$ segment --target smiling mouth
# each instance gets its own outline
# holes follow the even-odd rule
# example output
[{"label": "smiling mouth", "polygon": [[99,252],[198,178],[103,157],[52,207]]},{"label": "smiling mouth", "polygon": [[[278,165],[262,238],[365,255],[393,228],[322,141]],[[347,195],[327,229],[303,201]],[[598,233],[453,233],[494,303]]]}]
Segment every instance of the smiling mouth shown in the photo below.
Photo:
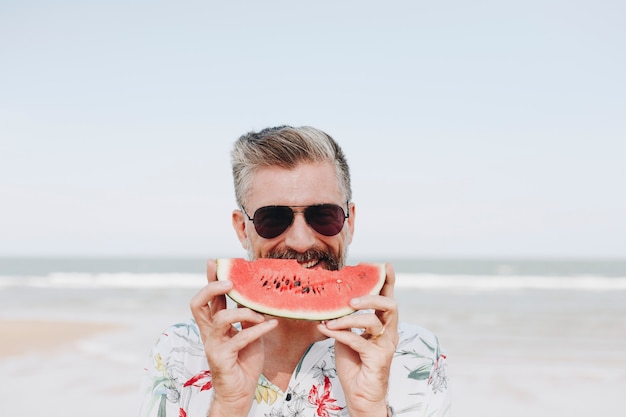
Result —
[{"label": "smiling mouth", "polygon": [[306,262],[300,263],[300,265],[304,268],[309,269],[313,268],[321,263],[320,260],[321,259],[314,259]]}]

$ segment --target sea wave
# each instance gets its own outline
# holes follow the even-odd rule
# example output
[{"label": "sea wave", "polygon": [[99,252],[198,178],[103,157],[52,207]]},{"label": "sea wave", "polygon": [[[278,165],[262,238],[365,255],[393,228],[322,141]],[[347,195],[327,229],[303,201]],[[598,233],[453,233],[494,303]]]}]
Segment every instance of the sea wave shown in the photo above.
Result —
[{"label": "sea wave", "polygon": [[92,289],[103,288],[200,288],[206,284],[206,277],[202,274],[176,273],[156,273],[152,274],[132,273],[52,273],[47,275],[37,276],[0,276],[0,288],[17,287],[44,288]]},{"label": "sea wave", "polygon": [[569,290],[602,291],[626,290],[626,277],[582,276],[551,276],[491,275],[487,276],[481,275],[447,275],[425,274],[397,274],[397,288],[418,289],[465,290],[485,291],[506,290]]},{"label": "sea wave", "polygon": [[[573,290],[596,291],[626,291],[626,277],[580,276],[464,275],[451,275],[411,273],[398,273],[396,277],[396,289],[467,290],[480,291],[515,290]],[[206,282],[205,274],[179,273],[52,273],[47,275],[33,276],[0,276],[0,289],[19,287],[36,288],[71,289],[128,288],[164,289],[171,288],[201,288]]]}]

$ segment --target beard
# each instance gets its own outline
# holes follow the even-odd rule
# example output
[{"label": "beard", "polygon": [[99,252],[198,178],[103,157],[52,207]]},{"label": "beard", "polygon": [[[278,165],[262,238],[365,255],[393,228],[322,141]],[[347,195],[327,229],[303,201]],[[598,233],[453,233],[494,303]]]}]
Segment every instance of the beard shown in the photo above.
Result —
[{"label": "beard", "polygon": [[[264,258],[281,259],[294,259],[301,263],[305,263],[312,260],[318,260],[325,263],[327,270],[338,270],[345,266],[347,255],[347,249],[345,246],[337,255],[325,250],[318,248],[312,248],[304,252],[298,252],[289,248],[278,250],[271,250]],[[248,238],[248,260],[255,260],[257,257],[252,250],[251,243]]]}]

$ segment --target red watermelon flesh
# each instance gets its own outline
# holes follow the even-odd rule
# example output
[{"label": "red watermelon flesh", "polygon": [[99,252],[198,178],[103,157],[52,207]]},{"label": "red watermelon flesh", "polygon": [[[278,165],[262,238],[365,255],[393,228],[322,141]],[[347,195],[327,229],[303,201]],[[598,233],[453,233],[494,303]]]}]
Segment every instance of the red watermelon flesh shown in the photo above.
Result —
[{"label": "red watermelon flesh", "polygon": [[229,280],[233,282],[233,288],[228,294],[235,302],[259,312],[275,316],[311,320],[325,320],[339,317],[355,312],[348,304],[352,298],[379,293],[385,281],[386,275],[384,264],[375,264],[361,263],[355,266],[346,266],[337,272],[323,269],[305,269],[295,260],[262,258],[255,261],[247,261],[241,258],[217,259],[217,280]]}]

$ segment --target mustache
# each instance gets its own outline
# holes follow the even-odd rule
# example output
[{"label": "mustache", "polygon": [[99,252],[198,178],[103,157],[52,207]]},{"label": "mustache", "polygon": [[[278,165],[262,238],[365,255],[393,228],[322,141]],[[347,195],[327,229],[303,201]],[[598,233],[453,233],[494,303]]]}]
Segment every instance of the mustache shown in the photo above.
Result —
[{"label": "mustache", "polygon": [[278,259],[294,259],[301,263],[305,263],[314,260],[319,260],[325,262],[329,270],[338,270],[340,267],[339,259],[328,252],[323,250],[313,248],[303,252],[298,252],[291,249],[272,251],[267,254],[267,258]]}]

